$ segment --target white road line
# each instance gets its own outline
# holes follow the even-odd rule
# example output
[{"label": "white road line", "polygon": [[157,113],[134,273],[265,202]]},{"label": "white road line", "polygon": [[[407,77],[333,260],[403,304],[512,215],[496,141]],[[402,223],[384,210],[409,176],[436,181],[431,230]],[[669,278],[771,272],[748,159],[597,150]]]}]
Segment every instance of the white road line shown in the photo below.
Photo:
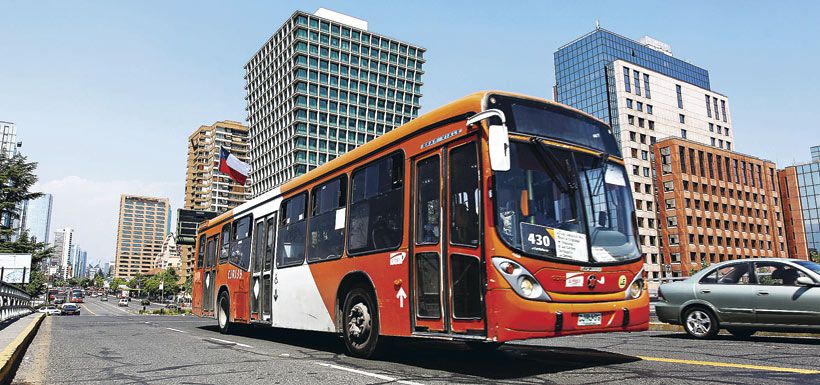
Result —
[{"label": "white road line", "polygon": [[209,339],[220,342],[231,344],[238,346],[249,348],[252,348],[252,346],[244,344],[217,338],[210,337]]},{"label": "white road line", "polygon": [[181,330],[173,328],[167,327],[166,328],[166,329],[177,332],[182,333],[188,333],[188,332]]},{"label": "white road line", "polygon": [[334,369],[355,373],[391,382],[396,382],[407,385],[423,385],[423,384],[416,382],[401,380],[388,376],[364,371],[352,368],[345,367],[327,363],[316,362],[316,364],[321,366],[328,367]]}]

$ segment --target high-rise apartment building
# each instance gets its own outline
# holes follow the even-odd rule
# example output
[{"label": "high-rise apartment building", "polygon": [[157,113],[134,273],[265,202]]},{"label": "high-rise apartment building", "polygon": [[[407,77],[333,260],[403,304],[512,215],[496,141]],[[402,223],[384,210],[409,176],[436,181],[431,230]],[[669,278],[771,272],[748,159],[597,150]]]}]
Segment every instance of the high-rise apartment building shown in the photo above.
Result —
[{"label": "high-rise apartment building", "polygon": [[557,100],[590,113],[610,124],[621,148],[631,183],[637,211],[639,236],[649,278],[661,276],[663,266],[660,256],[659,230],[662,225],[658,216],[655,180],[653,176],[652,147],[656,142],[668,137],[679,137],[719,149],[733,150],[734,132],[728,98],[710,89],[708,71],[671,56],[671,46],[648,37],[635,41],[602,29],[596,30],[560,48],[555,54],[556,80],[555,92]]},{"label": "high-rise apartment building", "polygon": [[788,167],[780,171],[780,187],[783,194],[783,207],[785,218],[785,229],[788,242],[789,253],[791,257],[804,259],[813,258],[820,258],[820,158],[816,156],[820,150],[820,146],[811,148],[813,161]]},{"label": "high-rise apartment building", "polygon": [[772,162],[679,138],[667,138],[656,143],[653,149],[654,167],[658,191],[661,263],[664,267],[664,273],[673,276],[685,276],[710,264],[735,259],[765,257],[787,257],[776,165]]},{"label": "high-rise apartment building", "polygon": [[15,124],[12,122],[0,121],[0,152],[4,153],[8,157],[12,157],[18,153],[18,149],[22,146],[22,142],[17,141],[17,133]]},{"label": "high-rise apartment building", "polygon": [[245,67],[247,113],[251,138],[251,174],[253,195],[257,196],[342,154],[418,116],[420,102],[425,48],[369,31],[366,21],[320,8],[315,14],[296,11],[252,57]]},{"label": "high-rise apartment building", "polygon": [[248,127],[238,122],[230,121],[218,121],[211,125],[202,125],[189,136],[188,143],[188,152],[184,207],[188,209],[223,212],[244,202],[250,198],[250,185],[242,185],[234,181],[227,175],[219,172],[220,149],[224,148],[243,162],[249,163],[249,145]]},{"label": "high-rise apartment building", "polygon": [[152,267],[157,254],[161,252],[162,246],[169,229],[170,213],[169,202],[167,198],[158,198],[122,194],[120,203],[115,261],[116,270],[115,277],[130,278],[138,273],[143,274],[147,273]]},{"label": "high-rise apartment building", "polygon": [[74,247],[74,230],[71,228],[64,228],[55,232],[54,243],[54,251],[52,255],[49,268],[50,274],[53,272],[62,278],[67,279],[69,274],[71,257]]},{"label": "high-rise apartment building", "polygon": [[29,237],[41,242],[49,243],[49,238],[50,232],[53,198],[52,194],[44,194],[38,198],[24,201],[20,221],[21,225],[20,228],[27,230]]}]

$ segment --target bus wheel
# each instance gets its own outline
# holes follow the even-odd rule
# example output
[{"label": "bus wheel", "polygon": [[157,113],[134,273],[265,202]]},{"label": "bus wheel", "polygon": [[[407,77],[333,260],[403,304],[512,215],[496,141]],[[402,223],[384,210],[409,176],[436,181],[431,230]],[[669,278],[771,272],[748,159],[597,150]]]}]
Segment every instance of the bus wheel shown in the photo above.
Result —
[{"label": "bus wheel", "polygon": [[369,291],[360,287],[351,290],[347,295],[344,302],[343,313],[343,335],[346,348],[350,355],[365,358],[369,358],[376,355],[379,342],[379,326],[378,315],[375,303]]},{"label": "bus wheel", "polygon": [[230,312],[230,300],[227,292],[221,292],[218,303],[217,318],[219,329],[222,334],[228,334],[231,328],[231,324],[229,316]]}]

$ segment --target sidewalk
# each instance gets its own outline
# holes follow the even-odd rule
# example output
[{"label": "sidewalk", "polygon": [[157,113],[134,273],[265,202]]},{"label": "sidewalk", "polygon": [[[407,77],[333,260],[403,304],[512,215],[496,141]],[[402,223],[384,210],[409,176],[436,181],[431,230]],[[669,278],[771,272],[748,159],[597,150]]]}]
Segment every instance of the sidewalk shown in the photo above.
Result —
[{"label": "sidewalk", "polygon": [[10,382],[19,358],[26,348],[36,333],[37,328],[45,315],[40,313],[33,313],[8,324],[4,328],[0,330],[0,346],[2,349],[0,352],[0,384],[5,384]]}]

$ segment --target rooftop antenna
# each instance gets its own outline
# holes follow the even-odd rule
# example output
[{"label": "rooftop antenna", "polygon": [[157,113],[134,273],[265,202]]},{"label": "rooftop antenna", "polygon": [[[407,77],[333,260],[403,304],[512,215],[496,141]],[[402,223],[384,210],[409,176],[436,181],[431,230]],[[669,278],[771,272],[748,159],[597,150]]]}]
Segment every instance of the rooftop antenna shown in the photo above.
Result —
[{"label": "rooftop antenna", "polygon": [[600,29],[600,23],[598,19],[596,19],[596,29]]}]

